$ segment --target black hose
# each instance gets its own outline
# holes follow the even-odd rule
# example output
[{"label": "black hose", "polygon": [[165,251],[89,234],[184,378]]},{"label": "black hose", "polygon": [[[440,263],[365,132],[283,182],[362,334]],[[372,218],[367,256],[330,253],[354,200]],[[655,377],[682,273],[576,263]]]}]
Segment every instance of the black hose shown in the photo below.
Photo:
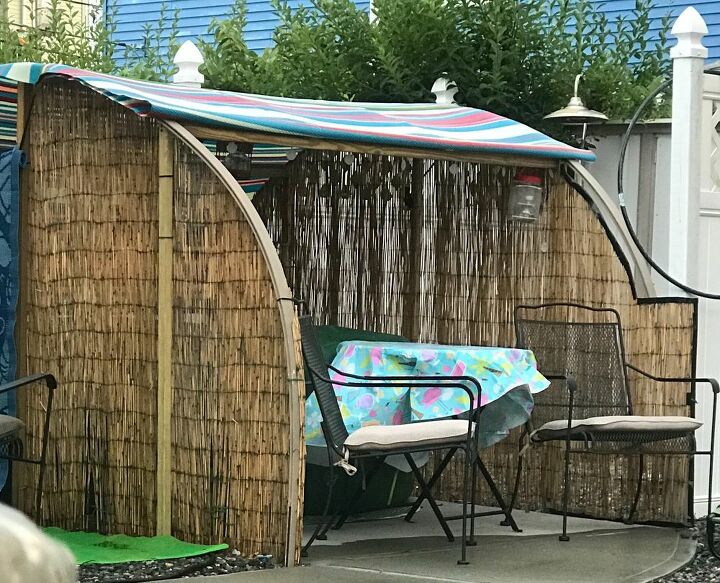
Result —
[{"label": "black hose", "polygon": [[[624,165],[627,149],[632,132],[640,117],[649,104],[663,91],[672,84],[672,79],[667,79],[648,95],[638,107],[631,119],[622,141],[618,166],[617,181],[619,202],[622,215],[627,228],[634,243],[648,264],[665,279],[680,289],[690,294],[703,298],[720,300],[720,294],[711,293],[696,289],[679,281],[668,273],[660,266],[654,260],[642,245],[631,223],[626,209],[623,180]],[[720,66],[716,65],[705,69],[706,73],[716,74]]]}]

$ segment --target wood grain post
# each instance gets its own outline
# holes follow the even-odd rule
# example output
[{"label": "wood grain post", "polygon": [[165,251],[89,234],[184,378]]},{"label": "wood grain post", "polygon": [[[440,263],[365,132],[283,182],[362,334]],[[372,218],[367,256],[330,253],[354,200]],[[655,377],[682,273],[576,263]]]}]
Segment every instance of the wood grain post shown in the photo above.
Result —
[{"label": "wood grain post", "polygon": [[173,201],[174,179],[174,137],[162,127],[159,131],[158,160],[158,190],[159,194],[158,207],[159,226],[158,233],[158,343],[157,349],[158,367],[157,408],[157,465],[156,482],[157,486],[156,535],[171,535],[171,501],[172,493],[171,438],[171,420],[173,381],[172,372],[173,300]]},{"label": "wood grain post", "polygon": [[[18,271],[19,285],[16,312],[16,321],[14,333],[16,349],[16,379],[29,374],[27,367],[27,309],[30,291],[29,280],[29,191],[30,167],[20,168],[19,218],[18,231]],[[28,122],[33,96],[34,85],[18,83],[16,126],[16,139],[17,147],[21,149],[29,147],[28,130]],[[25,471],[22,464],[15,464],[14,468],[16,479],[12,479],[12,500],[15,505],[20,504],[18,499],[20,481],[17,477],[20,471]],[[19,414],[25,411],[27,391],[16,391],[16,407]],[[43,518],[41,509],[36,509],[38,515],[34,517],[35,521],[42,524]]]}]

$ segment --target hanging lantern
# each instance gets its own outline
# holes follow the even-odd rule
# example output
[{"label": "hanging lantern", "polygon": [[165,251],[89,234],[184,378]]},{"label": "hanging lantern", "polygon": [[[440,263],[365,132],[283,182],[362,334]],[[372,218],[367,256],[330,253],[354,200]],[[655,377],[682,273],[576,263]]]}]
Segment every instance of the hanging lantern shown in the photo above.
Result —
[{"label": "hanging lantern", "polygon": [[251,178],[252,172],[252,159],[251,155],[252,149],[252,144],[245,144],[239,145],[234,142],[229,142],[226,146],[227,155],[223,163],[237,180],[246,180]]},{"label": "hanging lantern", "polygon": [[530,174],[519,173],[515,177],[510,191],[509,202],[509,216],[510,220],[521,222],[533,222],[538,219],[543,196],[543,186],[541,177]]}]

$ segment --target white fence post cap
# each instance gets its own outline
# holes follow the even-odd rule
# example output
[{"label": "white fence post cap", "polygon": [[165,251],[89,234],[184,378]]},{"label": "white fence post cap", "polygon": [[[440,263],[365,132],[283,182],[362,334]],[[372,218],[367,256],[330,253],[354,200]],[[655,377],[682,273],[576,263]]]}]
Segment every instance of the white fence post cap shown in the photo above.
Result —
[{"label": "white fence post cap", "polygon": [[454,97],[458,90],[456,84],[446,77],[440,77],[433,84],[431,91],[436,97],[436,103],[445,105],[456,104]]},{"label": "white fence post cap", "polygon": [[671,35],[675,36],[678,40],[677,44],[671,48],[670,54],[673,59],[686,57],[703,58],[707,58],[708,54],[708,49],[702,44],[702,38],[708,34],[708,28],[703,18],[695,8],[691,6],[685,9],[677,19],[671,31]]},{"label": "white fence post cap", "polygon": [[199,71],[199,66],[204,63],[204,59],[201,53],[195,44],[191,41],[187,40],[180,46],[173,60],[179,71],[173,75],[173,83],[179,85],[190,87],[200,88],[204,81],[204,77]]}]

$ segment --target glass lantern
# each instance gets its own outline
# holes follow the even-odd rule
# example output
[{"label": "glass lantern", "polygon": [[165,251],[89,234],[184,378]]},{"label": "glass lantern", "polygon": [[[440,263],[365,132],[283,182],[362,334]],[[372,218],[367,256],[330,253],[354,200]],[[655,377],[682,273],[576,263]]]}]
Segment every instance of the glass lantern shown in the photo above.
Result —
[{"label": "glass lantern", "polygon": [[515,176],[510,192],[509,201],[509,218],[513,221],[528,223],[534,222],[538,219],[543,196],[543,185],[541,177],[529,174],[519,174]]}]

